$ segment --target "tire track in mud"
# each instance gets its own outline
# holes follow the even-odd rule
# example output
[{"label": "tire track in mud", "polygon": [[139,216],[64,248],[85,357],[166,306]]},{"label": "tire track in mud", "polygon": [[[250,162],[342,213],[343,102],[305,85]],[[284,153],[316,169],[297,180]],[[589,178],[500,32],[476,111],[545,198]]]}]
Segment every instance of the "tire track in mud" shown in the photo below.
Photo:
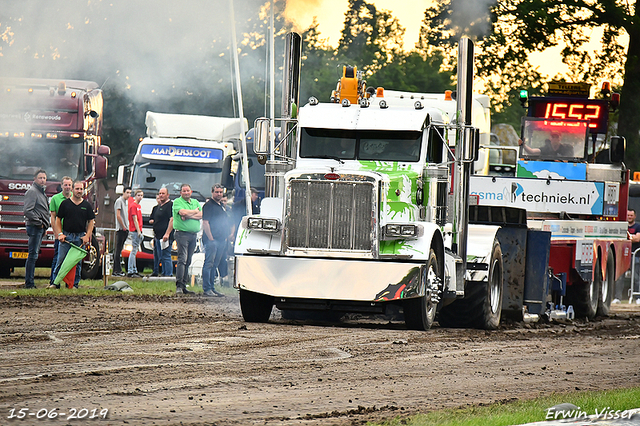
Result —
[{"label": "tire track in mud", "polygon": [[[640,384],[637,354],[640,350],[640,312],[616,313],[612,318],[594,322],[528,325],[505,323],[497,332],[436,328],[428,332],[407,331],[400,323],[374,317],[353,319],[337,325],[286,321],[275,316],[270,324],[245,324],[241,319],[236,299],[166,298],[86,298],[0,301],[5,323],[0,323],[0,412],[10,406],[98,406],[110,408],[110,424],[208,424],[229,425],[350,424],[450,406],[457,406],[536,396],[554,390],[599,389]],[[74,313],[76,320],[68,323],[59,312]]]}]

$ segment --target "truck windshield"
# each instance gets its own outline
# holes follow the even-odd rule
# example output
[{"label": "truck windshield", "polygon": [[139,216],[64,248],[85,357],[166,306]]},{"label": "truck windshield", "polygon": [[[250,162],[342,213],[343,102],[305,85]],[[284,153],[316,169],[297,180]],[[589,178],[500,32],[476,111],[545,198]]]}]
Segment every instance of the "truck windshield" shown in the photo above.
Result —
[{"label": "truck windshield", "polygon": [[334,129],[303,128],[300,141],[300,158],[333,158],[345,160],[357,160],[394,161],[415,162],[419,160],[422,135],[421,131],[362,131]]},{"label": "truck windshield", "polygon": [[83,177],[79,174],[83,147],[82,143],[69,143],[39,139],[25,138],[0,138],[0,175],[6,178],[29,180],[33,180],[35,172],[41,169],[46,170],[48,181],[60,181],[65,175],[75,179]]},{"label": "truck windshield", "polygon": [[[258,163],[256,155],[249,155],[248,160],[250,183],[251,187],[258,188],[265,188],[265,166]],[[245,184],[241,168],[240,171],[240,184],[243,188]]]},{"label": "truck windshield", "polygon": [[571,120],[567,119],[557,120],[524,117],[522,121],[522,139],[524,143],[521,148],[521,157],[528,160],[544,160],[579,161],[585,159],[585,145],[589,132],[589,122],[585,120]]},{"label": "truck windshield", "polygon": [[170,197],[172,200],[180,196],[180,188],[183,182],[190,184],[193,192],[192,197],[203,202],[211,196],[211,189],[213,185],[221,182],[221,169],[208,167],[199,167],[192,165],[158,164],[154,163],[143,163],[141,164],[136,164],[133,172],[132,185],[132,190],[141,189],[145,192],[145,198],[153,198],[158,189],[162,187],[168,188]]}]

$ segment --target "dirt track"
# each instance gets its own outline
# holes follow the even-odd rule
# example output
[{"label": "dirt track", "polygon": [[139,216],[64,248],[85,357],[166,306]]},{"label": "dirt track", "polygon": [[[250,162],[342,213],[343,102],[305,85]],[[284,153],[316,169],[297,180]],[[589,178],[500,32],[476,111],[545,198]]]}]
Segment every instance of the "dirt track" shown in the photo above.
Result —
[{"label": "dirt track", "polygon": [[[403,324],[370,318],[346,321],[336,326],[274,320],[269,324],[247,324],[242,321],[236,296],[223,298],[117,296],[113,297],[32,298],[0,299],[2,314],[0,336],[0,424],[43,424],[35,418],[39,409],[55,409],[64,414],[46,424],[94,424],[95,420],[68,421],[69,409],[109,410],[105,424],[208,424],[225,425],[360,424],[373,420],[448,407],[534,397],[554,391],[593,390],[640,385],[640,310],[635,306],[617,305],[611,318],[588,323],[579,321],[572,325],[506,324],[496,332],[434,328],[428,332],[405,331]],[[24,422],[7,421],[11,409],[27,408],[34,414]]]}]

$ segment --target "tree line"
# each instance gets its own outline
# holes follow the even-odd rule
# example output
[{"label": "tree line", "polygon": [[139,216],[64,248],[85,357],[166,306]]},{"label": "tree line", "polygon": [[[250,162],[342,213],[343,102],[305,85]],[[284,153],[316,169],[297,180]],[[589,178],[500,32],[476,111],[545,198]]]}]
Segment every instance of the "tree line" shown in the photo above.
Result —
[{"label": "tree line", "polygon": [[[638,170],[640,123],[634,116],[640,104],[640,45],[636,43],[638,27],[635,3],[545,0],[492,0],[469,2],[465,0],[442,0],[426,9],[419,37],[411,49],[405,49],[402,43],[405,29],[389,11],[381,10],[365,0],[349,0],[338,46],[328,46],[316,21],[302,33],[303,47],[300,93],[302,105],[311,95],[327,102],[341,74],[343,65],[353,65],[363,72],[368,85],[396,90],[435,93],[455,89],[456,45],[461,36],[470,37],[477,45],[476,73],[483,83],[482,90],[491,96],[494,123],[504,122],[518,127],[524,111],[517,100],[520,89],[528,89],[531,95],[543,93],[548,80],[541,75],[547,71],[532,67],[528,54],[559,45],[565,46],[559,55],[569,68],[567,75],[557,75],[554,79],[599,85],[603,79],[619,83],[622,104],[612,120],[618,123],[618,134],[627,137],[628,167]],[[15,76],[16,62],[24,65],[26,77],[58,77],[93,80],[103,84],[105,102],[103,142],[112,148],[110,167],[114,176],[118,165],[129,163],[145,130],[144,120],[146,111],[221,116],[237,116],[230,33],[212,33],[212,38],[199,36],[184,46],[196,45],[197,56],[188,50],[167,51],[154,56],[140,48],[123,63],[118,63],[118,51],[101,51],[99,45],[91,45],[96,57],[91,62],[72,53],[73,43],[93,42],[90,31],[110,24],[98,18],[111,12],[105,2],[77,2],[84,8],[77,23],[68,21],[64,38],[25,42],[28,20],[19,15],[18,9],[0,12],[0,75]],[[258,117],[268,115],[268,20],[271,4],[255,0],[246,0],[249,14],[236,22],[244,112],[250,124]],[[275,2],[276,32],[276,116],[279,116],[284,36],[294,26],[283,17],[284,2]],[[171,25],[162,24],[160,40],[177,40],[186,36],[170,26],[180,19],[170,19]],[[599,31],[600,49],[590,53],[587,47],[595,31]],[[219,22],[210,22],[213,28],[225,24],[225,14],[220,10]]]}]

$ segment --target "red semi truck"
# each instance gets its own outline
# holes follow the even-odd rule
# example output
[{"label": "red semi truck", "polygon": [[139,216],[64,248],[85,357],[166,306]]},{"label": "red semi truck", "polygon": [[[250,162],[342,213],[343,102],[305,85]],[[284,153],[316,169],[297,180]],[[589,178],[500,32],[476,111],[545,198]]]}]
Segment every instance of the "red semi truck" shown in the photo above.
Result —
[{"label": "red semi truck", "polygon": [[[34,173],[39,169],[45,169],[48,175],[46,194],[50,197],[59,192],[61,179],[66,175],[86,183],[85,197],[97,210],[96,189],[96,180],[106,177],[109,147],[101,145],[103,113],[103,93],[95,82],[71,80],[35,79],[17,79],[1,78],[0,86],[0,277],[8,277],[15,267],[24,266],[28,252],[28,240],[23,212],[24,194],[33,182]],[[104,239],[99,235],[94,235],[89,253],[83,264],[83,278],[97,278],[101,270],[100,262]],[[54,233],[49,229],[45,236],[36,266],[45,267],[52,265]]]},{"label": "red semi truck", "polygon": [[[610,92],[608,84],[603,85],[600,99],[589,98],[590,86],[583,83],[550,82],[548,95],[528,98],[526,92],[521,95],[523,104],[528,104],[528,115],[522,119],[521,145],[517,162],[510,176],[504,173],[494,176],[474,176],[471,180],[470,193],[478,197],[479,204],[485,206],[507,206],[526,209],[528,227],[551,232],[551,245],[548,265],[552,276],[550,286],[557,289],[565,296],[562,303],[567,306],[572,305],[577,315],[592,318],[598,315],[608,315],[614,294],[614,283],[630,267],[631,243],[627,238],[626,216],[629,191],[629,171],[624,163],[625,137],[609,135],[609,111],[618,106],[619,96]],[[508,306],[512,301],[504,299]]]}]

